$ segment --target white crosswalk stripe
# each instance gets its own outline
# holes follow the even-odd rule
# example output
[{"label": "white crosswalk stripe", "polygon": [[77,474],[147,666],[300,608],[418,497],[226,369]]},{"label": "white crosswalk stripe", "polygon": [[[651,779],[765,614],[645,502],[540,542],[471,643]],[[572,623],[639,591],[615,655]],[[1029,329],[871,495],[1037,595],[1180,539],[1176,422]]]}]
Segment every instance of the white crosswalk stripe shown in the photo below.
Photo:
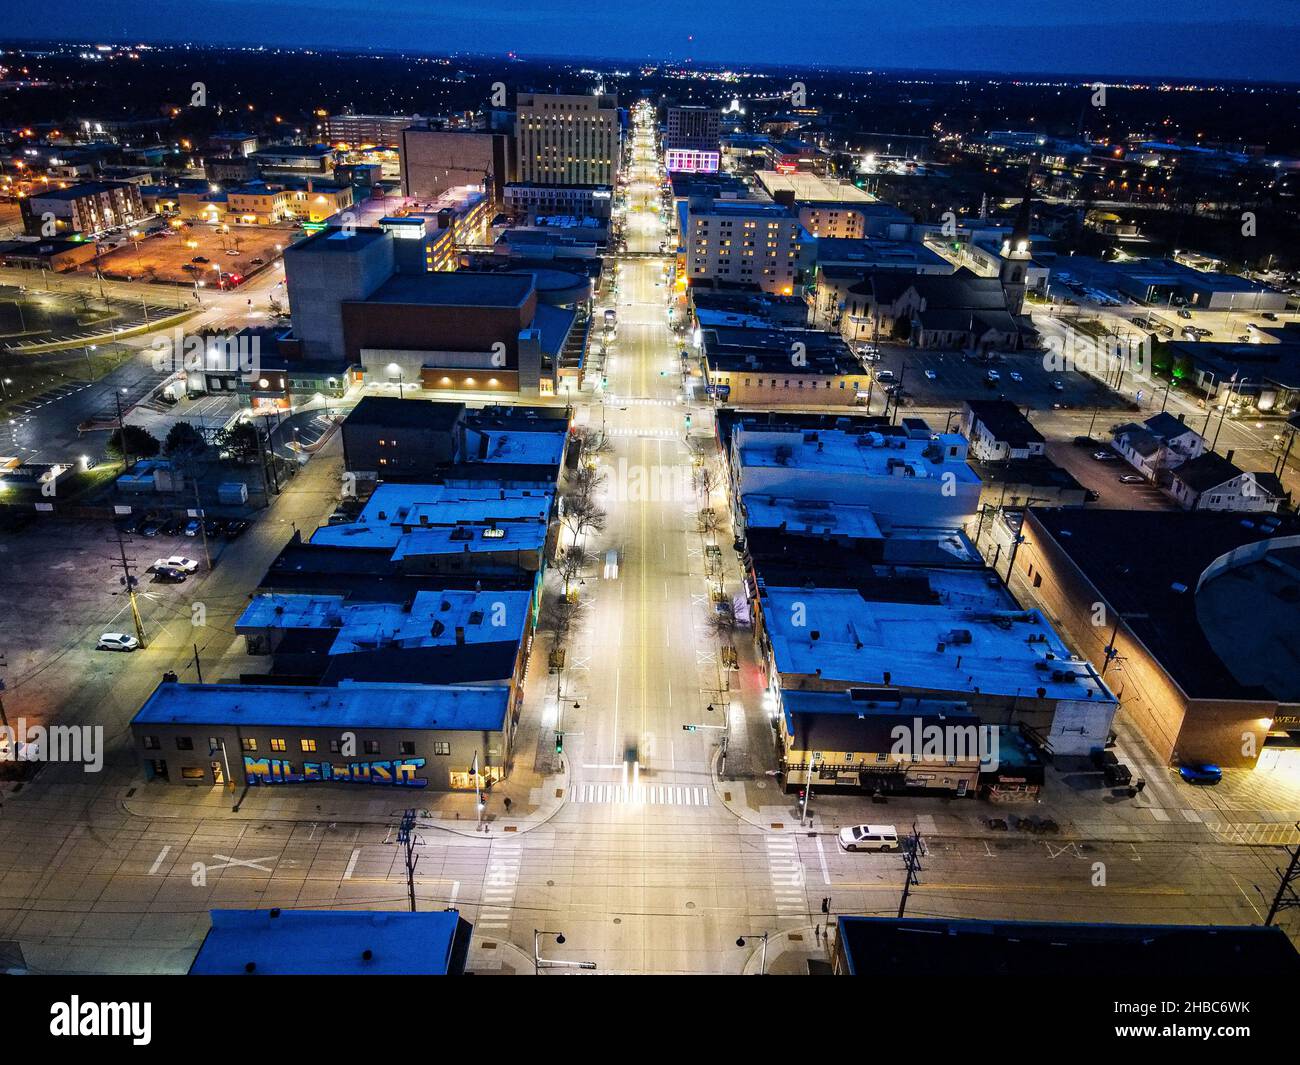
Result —
[{"label": "white crosswalk stripe", "polygon": [[493,846],[492,855],[487,868],[476,927],[481,930],[509,930],[522,853],[522,845],[517,843],[498,843]]},{"label": "white crosswalk stripe", "polygon": [[806,882],[803,866],[798,856],[797,841],[790,836],[767,836],[766,841],[770,879],[778,916],[801,916],[807,913],[807,903],[804,890]]},{"label": "white crosswalk stripe", "polygon": [[610,783],[578,783],[571,789],[570,800],[575,803],[625,805],[646,805],[704,807],[709,805],[709,787],[699,785],[671,785],[647,784],[629,785]]}]

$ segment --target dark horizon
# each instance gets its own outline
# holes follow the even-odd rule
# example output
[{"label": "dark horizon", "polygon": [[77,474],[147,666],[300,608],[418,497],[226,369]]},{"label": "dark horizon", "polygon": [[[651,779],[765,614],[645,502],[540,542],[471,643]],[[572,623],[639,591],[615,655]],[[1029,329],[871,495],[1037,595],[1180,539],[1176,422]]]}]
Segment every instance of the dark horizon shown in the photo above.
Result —
[{"label": "dark horizon", "polygon": [[[292,0],[273,9],[239,0],[204,4],[202,28],[168,31],[161,26],[194,26],[194,8],[169,0],[147,6],[134,0],[108,5],[93,0],[78,12],[76,42],[387,53],[392,54],[604,61],[714,67],[990,74],[1285,84],[1300,83],[1300,4],[1279,5],[1253,0],[1235,6],[1231,19],[1203,3],[1155,3],[1135,19],[1123,0],[1103,0],[1080,22],[1071,6],[1049,2],[1030,12],[1009,0],[985,0],[953,12],[937,0],[888,3],[867,22],[848,0],[819,0],[796,21],[783,9],[767,19],[740,0],[723,0],[703,14],[681,0],[665,0],[653,6],[635,2],[577,16],[557,0],[536,0],[528,5],[502,0],[493,9],[455,3],[430,14],[421,9],[372,11],[362,0],[335,0],[304,33],[303,5]],[[64,26],[38,10],[18,13],[6,39],[15,42],[66,42]],[[623,51],[630,31],[648,47],[639,55]],[[439,47],[411,48],[412,39],[438,41]],[[243,27],[257,25],[259,40]]]}]

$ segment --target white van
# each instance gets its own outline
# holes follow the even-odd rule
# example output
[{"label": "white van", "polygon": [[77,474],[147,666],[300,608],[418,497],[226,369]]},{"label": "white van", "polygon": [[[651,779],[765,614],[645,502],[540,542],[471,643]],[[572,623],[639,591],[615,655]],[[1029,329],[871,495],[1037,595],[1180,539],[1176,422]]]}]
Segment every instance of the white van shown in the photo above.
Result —
[{"label": "white van", "polygon": [[875,825],[865,824],[841,829],[838,835],[839,845],[847,851],[872,850],[885,852],[897,850],[899,845],[896,829],[891,825]]},{"label": "white van", "polygon": [[617,549],[612,548],[606,551],[603,575],[605,580],[617,579],[619,566]]}]

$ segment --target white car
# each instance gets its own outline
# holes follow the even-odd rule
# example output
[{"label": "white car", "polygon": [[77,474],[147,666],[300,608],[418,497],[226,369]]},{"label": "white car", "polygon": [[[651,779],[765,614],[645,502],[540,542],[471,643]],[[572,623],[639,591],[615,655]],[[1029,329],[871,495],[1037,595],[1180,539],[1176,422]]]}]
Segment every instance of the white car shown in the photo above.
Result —
[{"label": "white car", "polygon": [[605,579],[617,579],[619,566],[617,549],[610,548],[606,553],[603,574]]},{"label": "white car", "polygon": [[105,650],[133,652],[140,646],[137,638],[128,634],[120,633],[103,633],[99,639],[96,650]]},{"label": "white car", "polygon": [[150,568],[151,571],[156,571],[164,568],[178,570],[184,573],[191,574],[197,572],[199,565],[198,561],[179,555],[163,558],[158,558]]},{"label": "white car", "polygon": [[927,369],[923,372],[927,380],[933,381],[937,380],[937,372],[931,369]]},{"label": "white car", "polygon": [[864,824],[841,829],[838,835],[839,846],[848,851],[871,850],[886,852],[898,849],[899,843],[896,827],[889,825],[878,825]]},{"label": "white car", "polygon": [[1009,374],[1010,379],[1014,382],[1018,382],[1018,383],[1023,381],[1023,376],[1019,372],[1013,371]]}]

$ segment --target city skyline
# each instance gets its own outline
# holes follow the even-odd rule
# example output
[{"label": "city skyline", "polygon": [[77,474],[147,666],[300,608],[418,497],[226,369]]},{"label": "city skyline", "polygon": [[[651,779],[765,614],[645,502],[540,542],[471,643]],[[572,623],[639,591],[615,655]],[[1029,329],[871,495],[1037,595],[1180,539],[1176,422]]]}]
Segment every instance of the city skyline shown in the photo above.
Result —
[{"label": "city skyline", "polygon": [[[1011,0],[988,0],[956,10],[931,0],[916,4],[896,0],[865,13],[848,0],[822,0],[804,11],[809,17],[792,22],[783,11],[764,21],[751,5],[729,0],[703,11],[686,2],[620,4],[593,11],[552,0],[526,4],[507,0],[489,11],[467,2],[438,8],[436,14],[409,3],[377,12],[360,0],[337,0],[326,6],[327,21],[303,23],[303,13],[322,10],[297,0],[271,8],[235,0],[206,5],[212,16],[196,25],[189,8],[171,0],[153,6],[130,1],[108,5],[96,2],[79,12],[79,29],[106,42],[147,41],[244,46],[357,48],[358,40],[378,49],[434,54],[465,51],[477,54],[586,58],[681,63],[829,66],[834,68],[1069,74],[1300,82],[1300,5],[1248,0],[1226,18],[1207,3],[1148,5],[1139,17],[1121,0],[1093,4],[1084,18],[1073,5],[1053,3],[1030,10]],[[7,29],[16,38],[58,40],[67,35],[66,22],[40,10],[20,11]],[[413,30],[428,29],[437,46],[412,48]],[[645,48],[635,52],[626,47],[628,25]],[[744,46],[739,44],[736,26],[745,25]]]}]

